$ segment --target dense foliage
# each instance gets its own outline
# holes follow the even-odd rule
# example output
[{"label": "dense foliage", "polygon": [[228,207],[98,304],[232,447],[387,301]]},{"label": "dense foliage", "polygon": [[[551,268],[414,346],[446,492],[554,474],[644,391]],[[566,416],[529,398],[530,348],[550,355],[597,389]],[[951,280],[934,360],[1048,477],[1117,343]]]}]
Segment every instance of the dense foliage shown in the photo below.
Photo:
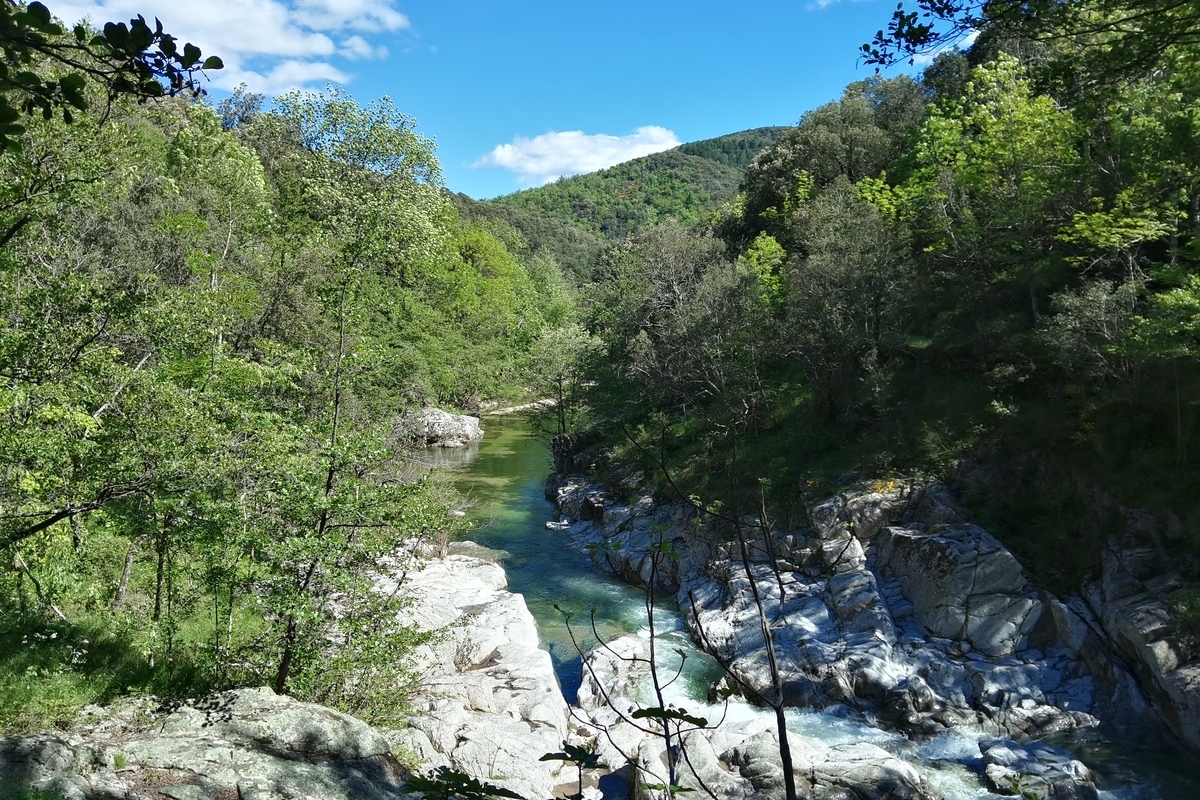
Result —
[{"label": "dense foliage", "polygon": [[[408,467],[402,411],[434,403],[463,407],[521,392],[529,349],[556,326],[570,325],[571,298],[553,260],[527,263],[486,227],[463,220],[447,198],[431,142],[386,99],[364,107],[333,89],[323,94],[290,94],[265,111],[262,99],[239,91],[219,108],[165,98],[146,103],[118,93],[107,112],[27,117],[17,146],[0,158],[0,307],[0,727],[40,727],[81,705],[137,690],[176,696],[234,684],[261,683],[378,718],[396,715],[412,678],[404,654],[424,636],[402,622],[403,593],[378,593],[371,577],[389,558],[398,571],[415,547],[453,533],[455,496],[446,486]],[[94,80],[82,86],[92,102],[75,106],[105,109],[111,87]],[[58,62],[34,59],[29,68],[54,71]]]},{"label": "dense foliage", "polygon": [[759,152],[775,143],[787,129],[783,127],[765,127],[740,132],[702,141],[686,143],[680,146],[679,150],[686,154],[701,157],[738,170],[744,170]]},{"label": "dense foliage", "polygon": [[[646,229],[605,250],[589,290],[590,325],[605,347],[591,366],[593,423],[619,455],[641,461],[647,476],[669,471],[675,488],[734,501],[764,492],[777,515],[799,514],[812,487],[848,471],[923,473],[953,479],[970,494],[981,517],[1049,580],[1075,581],[1088,572],[1124,508],[1150,508],[1185,559],[1200,553],[1200,509],[1192,489],[1199,433],[1200,264],[1200,56],[1189,4],[1173,4],[1174,36],[1132,4],[1080,0],[1058,6],[1062,17],[1039,16],[1038,4],[1010,4],[1004,25],[989,23],[1001,3],[984,3],[979,39],[969,54],[943,52],[918,81],[875,78],[849,86],[839,101],[811,111],[750,163],[738,195],[718,216],[693,226],[694,215]],[[1142,63],[1118,62],[1118,47],[1134,37]]]},{"label": "dense foliage", "polygon": [[604,243],[600,236],[574,223],[508,204],[477,201],[463,194],[454,194],[452,199],[464,219],[496,233],[511,251],[519,255],[529,263],[542,259],[553,262],[574,286],[586,282]]},{"label": "dense foliage", "polygon": [[[981,29],[971,53],[942,52],[921,77],[861,80],[787,130],[761,129],[692,145],[484,204],[445,192],[431,143],[387,100],[362,107],[340,91],[288,95],[266,110],[262,98],[239,92],[216,108],[163,98],[144,103],[85,71],[60,94],[78,114],[22,114],[0,159],[0,701],[4,727],[42,725],[84,703],[136,690],[178,694],[255,681],[371,715],[392,714],[410,678],[403,656],[421,637],[396,620],[403,597],[372,591],[371,571],[424,541],[452,533],[454,494],[406,466],[401,411],[433,403],[469,408],[531,388],[558,401],[545,426],[557,434],[589,424],[615,455],[739,515],[751,497],[790,524],[814,490],[847,471],[938,475],[978,494],[973,508],[1048,580],[1073,581],[1086,574],[1121,508],[1150,507],[1185,560],[1200,552],[1200,505],[1193,488],[1200,421],[1200,46],[1193,3],[1080,0],[1065,3],[917,2],[946,26],[926,29],[904,9],[868,56],[883,62],[972,27]],[[15,110],[30,87],[62,86],[61,60],[38,48],[23,50],[21,86],[0,80],[0,97]],[[16,16],[10,3],[5,18],[51,43],[80,41],[42,19]],[[589,302],[577,313],[573,284],[583,284]]]},{"label": "dense foliage", "polygon": [[[0,50],[4,57],[0,64],[0,150],[20,146],[21,118],[36,113],[49,117],[59,110],[68,123],[74,112],[88,109],[85,87],[89,80],[104,86],[110,102],[117,97],[132,96],[144,99],[184,93],[200,94],[196,74],[208,69],[222,69],[222,59],[213,55],[201,61],[201,50],[188,42],[180,48],[175,38],[164,31],[157,19],[153,30],[141,15],[126,23],[107,23],[101,31],[93,31],[81,24],[75,25],[69,37],[44,4],[35,0],[27,5],[11,0],[0,3]],[[29,69],[40,62],[53,65],[52,71]]]}]

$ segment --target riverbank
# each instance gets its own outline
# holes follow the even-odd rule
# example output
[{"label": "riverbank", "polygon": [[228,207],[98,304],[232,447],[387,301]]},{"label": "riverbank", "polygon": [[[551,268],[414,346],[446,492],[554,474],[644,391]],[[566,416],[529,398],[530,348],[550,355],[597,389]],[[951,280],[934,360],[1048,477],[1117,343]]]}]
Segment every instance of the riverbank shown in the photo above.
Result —
[{"label": "riverbank", "polygon": [[[640,499],[629,505],[595,484],[579,483],[565,509],[575,517],[545,527],[554,510],[544,498],[548,453],[517,423],[495,421],[481,444],[459,450],[456,481],[471,500],[472,536],[486,545],[455,544],[447,558],[405,575],[405,587],[418,599],[404,614],[430,628],[451,624],[445,637],[421,650],[427,676],[408,730],[379,733],[388,748],[370,756],[393,772],[288,748],[264,735],[245,746],[200,726],[192,732],[201,751],[279,753],[300,764],[316,764],[335,785],[340,775],[363,778],[350,797],[399,797],[406,765],[422,771],[445,765],[536,800],[573,781],[540,756],[560,750],[564,737],[579,746],[595,746],[612,771],[637,762],[646,775],[664,762],[661,746],[619,719],[618,710],[653,707],[644,670],[610,658],[614,651],[634,658],[650,644],[642,592],[596,570],[591,559],[635,582],[644,573],[653,533],[667,533],[685,556],[661,572],[677,592],[695,573],[723,590],[713,594],[712,611],[728,620],[728,642],[739,647],[751,641],[755,628],[735,599],[737,560],[726,550],[724,567],[697,570],[686,546],[697,532],[687,509]],[[988,732],[967,719],[930,736],[919,733],[928,720],[954,720],[963,709],[923,707],[927,695],[911,677],[892,697],[895,708],[912,711],[913,732],[877,721],[863,698],[836,706],[787,710],[796,767],[815,796],[866,797],[886,784],[893,796],[952,799],[989,797],[981,782],[1006,792],[1012,776],[1041,776],[1047,789],[1069,776],[1077,796],[1088,796],[1090,782],[1117,790],[1105,798],[1194,798],[1195,783],[1176,785],[1128,766],[1129,747],[1103,751],[1054,748]],[[705,698],[713,673],[706,668],[669,688],[667,700],[721,726],[686,738],[701,778],[725,797],[779,796],[778,746],[770,711],[736,698],[710,705]],[[877,565],[874,541],[887,532],[886,518],[897,513],[887,492],[849,493],[824,519],[841,521],[826,537],[778,536],[772,558],[763,551],[752,563],[756,570],[775,562],[815,584],[819,575],[805,576],[805,557],[814,573],[859,562],[845,533],[877,529],[862,549],[868,573]],[[133,793],[130,797],[223,799],[230,786],[252,788],[253,773],[213,788],[202,773],[165,773],[115,747],[94,747],[75,732],[50,735],[80,737],[78,749],[48,751],[63,764],[87,764],[72,775],[171,778],[177,794]],[[973,645],[964,653],[960,643],[915,672],[928,687],[944,687],[943,672],[952,671],[975,692],[975,677],[1027,677],[1028,643],[985,670],[988,657]],[[660,654],[684,651],[690,668],[701,659],[682,630],[686,620],[663,607],[654,618]],[[609,647],[593,650],[583,666],[555,604],[575,612],[576,632],[587,627],[587,609],[598,608],[598,629]],[[205,722],[191,710],[140,710],[112,741],[127,743],[153,734],[173,712]],[[1009,724],[1026,711],[1021,695],[990,696],[971,715],[993,706]],[[915,625],[916,609],[896,624],[897,599],[880,591],[898,636],[892,652],[906,653],[906,628]],[[819,681],[799,670],[793,685],[836,689],[836,658]],[[622,542],[619,550],[582,551],[590,535],[608,532],[591,543]],[[949,505],[934,497],[925,505],[927,526]],[[864,576],[847,568],[832,578],[849,586]],[[331,720],[337,712],[305,708],[299,715]],[[800,622],[803,609],[789,607],[780,624]],[[218,697],[189,708],[240,706]],[[756,658],[748,647],[744,672],[753,676]],[[267,798],[343,796],[295,792]],[[581,688],[574,720],[562,695],[573,700]],[[244,714],[228,722],[245,731]],[[841,624],[832,598],[829,619]],[[104,764],[80,753],[103,753]],[[118,751],[126,759],[119,771],[114,762]],[[704,622],[716,635],[717,616]],[[827,588],[811,590],[823,603]],[[1097,727],[1076,728],[1089,738]],[[1091,700],[1105,699],[1094,686]]]},{"label": "riverbank", "polygon": [[223,800],[237,796],[261,800],[385,800],[411,796],[405,784],[411,770],[422,774],[445,766],[529,798],[550,798],[559,783],[559,764],[538,761],[543,754],[557,751],[568,734],[569,712],[558,685],[549,653],[539,648],[537,627],[521,596],[508,591],[505,573],[479,546],[458,542],[444,559],[425,559],[406,568],[385,559],[376,578],[376,589],[387,594],[401,590],[410,600],[402,612],[406,622],[441,634],[419,648],[417,668],[423,675],[406,728],[378,731],[349,715],[277,694],[265,687],[234,690],[194,701],[162,704],[151,698],[134,698],[107,708],[89,707],[69,730],[0,739],[0,797],[24,797],[25,791],[74,800],[173,798],[177,800]]},{"label": "riverbank", "polygon": [[[971,739],[954,759],[975,769],[997,791],[1004,791],[1000,767],[988,767],[988,753],[1016,753],[1049,736],[1072,738],[1074,732],[1166,742],[1167,738],[1139,686],[1104,637],[1104,626],[1081,597],[1062,602],[1026,580],[1018,563],[939,486],[860,484],[809,508],[810,528],[785,532],[763,530],[754,519],[738,521],[747,547],[744,561],[732,524],[684,504],[659,504],[647,497],[623,498],[584,478],[555,476],[546,493],[556,501],[562,518],[550,526],[575,547],[589,551],[598,567],[645,586],[653,575],[661,589],[676,596],[693,636],[722,661],[750,694],[772,702],[774,680],[753,597],[757,590],[771,627],[785,706],[848,708],[872,725],[916,741],[932,742],[951,733]],[[1024,758],[1027,773],[1076,761],[1061,751],[1045,751],[1041,760]],[[1093,792],[1085,773],[1071,766],[1073,792]],[[1112,786],[1131,779],[1110,768],[1100,778]],[[1163,796],[1189,797],[1196,787],[1193,774],[1189,789],[1168,788]],[[655,549],[679,552],[679,559],[656,559]]]}]

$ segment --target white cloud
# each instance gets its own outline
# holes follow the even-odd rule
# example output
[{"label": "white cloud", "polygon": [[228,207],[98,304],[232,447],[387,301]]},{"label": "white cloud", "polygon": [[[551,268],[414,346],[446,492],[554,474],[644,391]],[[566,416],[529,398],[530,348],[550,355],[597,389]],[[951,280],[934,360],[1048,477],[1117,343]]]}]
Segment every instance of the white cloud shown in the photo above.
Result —
[{"label": "white cloud", "polygon": [[243,81],[254,91],[270,95],[278,95],[294,89],[315,85],[322,86],[327,83],[342,84],[349,82],[350,76],[327,62],[320,62],[289,60],[274,65],[265,75],[251,70],[245,70],[238,73],[238,80]]},{"label": "white cloud", "polygon": [[391,7],[391,0],[297,0],[295,11],[297,20],[308,27],[320,30],[339,30],[348,28],[363,31],[381,30],[392,31],[401,30],[410,27],[408,18]]},{"label": "white cloud", "polygon": [[972,30],[966,36],[954,43],[950,43],[931,52],[923,54],[918,54],[913,56],[913,64],[921,66],[925,66],[933,62],[938,55],[949,50],[959,49],[961,50],[970,48],[974,44],[980,33],[978,30]]},{"label": "white cloud", "polygon": [[528,186],[547,183],[563,176],[595,171],[635,158],[670,149],[681,144],[673,132],[660,126],[645,126],[626,136],[616,136],[604,134],[586,134],[581,131],[550,132],[531,138],[517,137],[511,143],[499,145],[475,163],[473,167],[500,167],[514,172],[522,185]]},{"label": "white cloud", "polygon": [[388,52],[386,47],[372,45],[361,36],[355,35],[341,41],[338,53],[349,59],[381,59],[386,58]]},{"label": "white cloud", "polygon": [[141,13],[152,24],[155,17],[162,21],[164,29],[180,40],[197,44],[205,55],[219,55],[225,63],[225,69],[207,73],[215,88],[231,89],[244,81],[252,91],[272,94],[294,88],[306,88],[329,81],[348,82],[352,76],[329,61],[335,57],[353,60],[386,58],[388,50],[370,41],[363,34],[405,30],[411,27],[407,17],[392,7],[395,0],[194,0],[187,2],[172,0],[69,0],[52,4],[54,13],[71,24],[88,17],[96,25],[109,21],[125,22]]}]

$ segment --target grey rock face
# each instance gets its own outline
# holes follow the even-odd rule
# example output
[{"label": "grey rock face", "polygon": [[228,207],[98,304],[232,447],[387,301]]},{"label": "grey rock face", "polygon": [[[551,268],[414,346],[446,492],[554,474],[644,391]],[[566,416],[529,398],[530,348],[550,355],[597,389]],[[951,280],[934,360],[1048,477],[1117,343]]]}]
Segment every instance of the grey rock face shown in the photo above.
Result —
[{"label": "grey rock face", "polygon": [[[521,596],[507,591],[507,579],[501,566],[461,552],[438,561],[430,561],[420,571],[408,574],[404,590],[416,600],[404,613],[427,629],[447,628],[445,635],[422,650],[425,675],[408,729],[388,734],[393,743],[419,756],[429,766],[452,766],[478,779],[501,786],[527,797],[549,797],[557,781],[557,764],[537,761],[543,754],[558,751],[567,735],[569,712],[558,685],[550,654],[539,647],[536,625]],[[461,544],[454,547],[469,552],[477,548]]]},{"label": "grey rock face", "polygon": [[986,741],[980,743],[987,783],[991,790],[1001,793],[1030,792],[1039,797],[1067,800],[1097,800],[1098,792],[1089,769],[1066,751],[1041,743],[1025,746],[1003,741]]},{"label": "grey rock face", "polygon": [[672,594],[679,590],[679,563],[670,559],[654,557],[651,547],[660,543],[671,545],[681,552],[685,551],[689,520],[694,519],[694,509],[671,507],[658,508],[649,498],[643,498],[631,506],[620,503],[599,484],[580,478],[569,478],[564,481],[551,481],[547,486],[547,497],[558,506],[562,519],[562,523],[549,523],[547,528],[568,531],[575,546],[588,552],[597,567],[635,585],[646,586],[652,583],[657,588]]},{"label": "grey rock face", "polygon": [[479,418],[466,415],[457,415],[435,408],[428,408],[418,412],[406,420],[406,424],[411,428],[417,441],[427,446],[436,447],[463,447],[481,438],[484,434],[479,423]]},{"label": "grey rock face", "polygon": [[[1114,542],[1104,552],[1102,579],[1084,595],[1101,626],[1106,640],[1132,664],[1153,707],[1177,736],[1194,749],[1200,749],[1200,662],[1179,631],[1178,619],[1165,597],[1172,591],[1189,591],[1189,587],[1155,549],[1144,545]],[[1192,594],[1200,593],[1200,587],[1190,586]]]},{"label": "grey rock face", "polygon": [[353,797],[386,800],[402,797],[404,773],[383,736],[363,722],[330,709],[279,696],[266,687],[225,692],[194,704],[185,704],[140,726],[123,722],[99,726],[85,735],[11,737],[0,742],[0,778],[69,798],[152,797],[159,786],[171,797],[211,799],[230,792],[263,800],[348,800]]},{"label": "grey rock face", "polygon": [[1029,586],[1016,559],[990,534],[975,525],[941,526],[930,532],[891,527],[885,528],[875,540],[875,560],[881,572],[898,580],[904,596],[912,605],[914,618],[930,635],[969,644],[971,648],[990,656],[1008,656],[1020,649],[1042,613],[1042,604]]},{"label": "grey rock face", "polygon": [[[872,712],[883,725],[924,738],[963,724],[976,725],[998,736],[1030,738],[1095,722],[1093,684],[1085,666],[1047,623],[1037,650],[1028,643],[1043,614],[1045,601],[1029,586],[1016,559],[983,530],[964,521],[966,514],[942,488],[901,486],[849,490],[810,509],[811,529],[767,534],[751,524],[745,528],[750,550],[747,570],[737,541],[723,541],[719,528],[696,529],[694,509],[684,506],[658,506],[645,497],[632,505],[620,504],[598,485],[567,478],[550,484],[564,518],[548,526],[580,547],[589,549],[598,565],[635,584],[647,585],[651,544],[668,541],[683,557],[659,566],[653,577],[662,589],[675,589],[686,623],[699,640],[759,694],[772,696],[773,680],[754,595],[762,599],[767,612],[787,705],[820,707],[843,703]],[[1078,627],[1083,623],[1063,607],[1045,617]],[[909,520],[906,527],[888,526],[889,517]],[[922,513],[945,524],[927,525]]]},{"label": "grey rock face", "polygon": [[454,626],[421,652],[427,675],[410,728],[383,734],[363,722],[322,706],[300,702],[262,687],[232,691],[163,711],[150,706],[116,711],[93,709],[80,723],[85,733],[0,738],[0,790],[12,784],[52,792],[72,800],[139,799],[166,796],[181,800],[225,800],[231,796],[259,800],[398,800],[409,797],[402,787],[408,773],[392,755],[394,747],[405,749],[427,768],[446,765],[530,797],[549,797],[557,780],[555,766],[537,761],[543,753],[557,751],[567,734],[568,711],[559,689],[549,654],[539,648],[536,628],[522,598],[507,591],[503,569],[478,557],[457,554],[405,574],[382,563],[376,587],[390,593],[399,579],[416,602],[401,613],[429,629]]}]

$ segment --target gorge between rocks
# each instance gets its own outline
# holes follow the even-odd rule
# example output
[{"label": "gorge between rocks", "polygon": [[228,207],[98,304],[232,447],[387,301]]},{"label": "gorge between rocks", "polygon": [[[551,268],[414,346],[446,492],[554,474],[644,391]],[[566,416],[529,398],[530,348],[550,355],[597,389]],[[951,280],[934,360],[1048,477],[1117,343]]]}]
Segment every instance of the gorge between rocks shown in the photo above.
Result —
[{"label": "gorge between rocks", "polygon": [[[580,686],[582,655],[596,643],[588,628],[589,609],[595,609],[596,630],[607,643],[625,636],[648,638],[644,591],[597,569],[585,553],[573,546],[562,532],[546,529],[555,509],[544,497],[545,479],[550,467],[549,452],[520,419],[485,419],[486,436],[481,442],[462,449],[428,451],[433,464],[455,470],[455,482],[472,501],[468,513],[477,523],[471,536],[505,567],[510,590],[522,594],[537,623],[542,646],[550,651],[565,699],[573,705]],[[903,734],[874,727],[852,709],[835,707],[822,710],[789,709],[789,730],[795,739],[816,739],[828,748],[871,744],[914,766],[932,780],[935,791],[948,799],[997,797],[981,785],[978,740],[992,738],[982,732],[952,731],[922,742],[911,741]],[[1115,800],[1185,800],[1200,791],[1200,760],[1167,740],[1115,738],[1104,721],[1095,728],[1082,728],[1050,738],[1049,743],[1070,752],[1091,769],[1100,797]],[[707,687],[723,673],[713,660],[695,648],[666,592],[659,592],[663,601],[655,612],[655,628],[665,639],[667,652],[683,647],[688,653],[684,687],[673,692],[671,699],[691,712],[719,717],[722,712],[707,705]],[[771,713],[736,700],[726,712],[726,725],[734,726]],[[571,625],[580,647],[571,641],[562,612],[572,614]]]}]

